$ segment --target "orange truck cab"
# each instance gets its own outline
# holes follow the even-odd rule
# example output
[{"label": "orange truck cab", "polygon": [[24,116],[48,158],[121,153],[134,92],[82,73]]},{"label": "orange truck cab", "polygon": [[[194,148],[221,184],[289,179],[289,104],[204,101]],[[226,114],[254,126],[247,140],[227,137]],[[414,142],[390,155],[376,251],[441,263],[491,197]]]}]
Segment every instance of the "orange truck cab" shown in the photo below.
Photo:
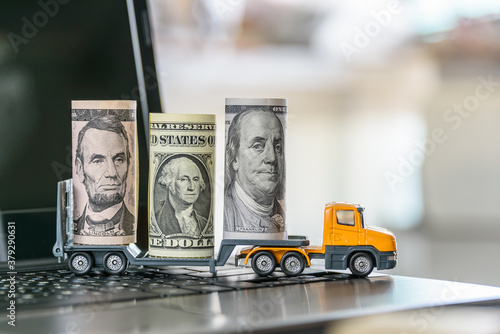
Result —
[{"label": "orange truck cab", "polygon": [[380,270],[395,268],[397,261],[397,253],[396,240],[394,234],[388,230],[381,228],[367,226],[364,221],[363,207],[356,204],[336,202],[325,205],[324,219],[323,242],[322,246],[309,246],[309,241],[304,237],[290,236],[288,240],[279,241],[273,240],[267,244],[263,239],[258,245],[242,249],[236,257],[236,264],[241,258],[245,258],[245,265],[251,259],[252,268],[257,274],[265,276],[271,274],[279,264],[284,273],[290,276],[300,275],[305,267],[310,267],[312,259],[320,259],[324,260],[325,269],[342,270],[349,268],[353,275],[362,277],[368,275],[375,267]]}]

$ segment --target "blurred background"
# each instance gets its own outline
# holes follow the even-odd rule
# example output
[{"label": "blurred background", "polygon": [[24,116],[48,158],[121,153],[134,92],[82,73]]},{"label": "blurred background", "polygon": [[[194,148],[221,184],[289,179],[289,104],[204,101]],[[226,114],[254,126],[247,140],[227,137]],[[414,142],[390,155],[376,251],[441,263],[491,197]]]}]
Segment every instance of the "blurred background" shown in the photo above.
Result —
[{"label": "blurred background", "polygon": [[[316,246],[322,243],[323,205],[334,200],[359,203],[366,207],[366,223],[394,230],[398,241],[398,267],[388,273],[478,283],[500,286],[500,162],[500,2],[496,0],[390,0],[386,1],[256,0],[150,0],[155,51],[163,109],[171,113],[204,113],[217,115],[216,244],[222,239],[225,97],[287,98],[289,108],[286,149],[287,167],[287,221],[289,234],[307,235]],[[59,7],[59,14],[48,15],[45,1],[1,1],[0,20],[0,211],[0,251],[6,222],[15,221],[18,240],[17,255],[50,257],[54,238],[56,182],[71,177],[71,152],[70,101],[63,93],[71,94],[71,99],[136,99],[138,87],[130,38],[126,6],[117,11],[116,1],[74,1]],[[20,219],[26,208],[45,215]],[[140,173],[142,185],[147,192],[147,173]],[[14,41],[12,31],[20,35]]]},{"label": "blurred background", "polygon": [[[500,268],[497,255],[500,251],[500,82],[500,2],[484,0],[343,1],[253,0],[170,1],[152,0],[153,33],[163,107],[170,113],[205,113],[217,115],[218,129],[216,222],[222,219],[224,111],[224,99],[228,97],[254,97],[287,98],[289,106],[286,152],[287,156],[287,213],[289,234],[308,234],[312,244],[322,244],[323,204],[332,201],[349,201],[365,205],[367,224],[386,227],[395,232],[398,240],[398,267],[390,273],[486,284],[500,286]],[[223,227],[219,223],[216,237],[220,242]]]}]

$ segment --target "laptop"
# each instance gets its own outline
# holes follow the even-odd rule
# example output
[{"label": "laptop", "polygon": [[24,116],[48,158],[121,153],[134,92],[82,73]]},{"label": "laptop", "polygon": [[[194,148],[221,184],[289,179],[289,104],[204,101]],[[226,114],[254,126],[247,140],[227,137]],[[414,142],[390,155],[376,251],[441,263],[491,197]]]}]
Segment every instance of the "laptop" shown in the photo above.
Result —
[{"label": "laptop", "polygon": [[[444,291],[453,298],[442,301],[442,305],[500,299],[499,289],[455,283],[373,274],[368,278],[354,278],[347,272],[328,272],[317,262],[300,276],[291,279],[279,271],[265,277],[257,276],[251,268],[228,264],[213,274],[208,267],[148,267],[132,266],[122,275],[108,275],[98,269],[84,276],[74,276],[65,263],[59,264],[52,254],[55,238],[57,182],[71,177],[71,100],[125,99],[138,101],[139,183],[139,221],[147,221],[148,126],[149,112],[162,112],[147,0],[15,0],[0,2],[0,182],[0,280],[1,332],[60,333],[164,332],[181,333],[249,333],[253,332],[322,333],[337,319],[433,305],[437,292]],[[147,231],[139,228],[137,247],[147,249]],[[422,289],[433,292],[429,294],[410,293]]]},{"label": "laptop", "polygon": [[[8,222],[15,222],[17,243],[16,256],[18,261],[44,258],[53,259],[51,248],[55,241],[56,198],[57,182],[71,178],[72,161],[71,152],[71,100],[137,100],[140,179],[139,196],[140,215],[146,216],[148,176],[144,171],[148,171],[148,130],[149,112],[162,112],[146,1],[51,0],[37,1],[22,0],[17,1],[2,1],[0,9],[0,115],[2,119],[0,129],[0,207],[2,226],[1,233],[5,236]],[[140,243],[147,246],[147,234],[140,234]],[[0,251],[0,260],[5,261],[5,245]]]}]

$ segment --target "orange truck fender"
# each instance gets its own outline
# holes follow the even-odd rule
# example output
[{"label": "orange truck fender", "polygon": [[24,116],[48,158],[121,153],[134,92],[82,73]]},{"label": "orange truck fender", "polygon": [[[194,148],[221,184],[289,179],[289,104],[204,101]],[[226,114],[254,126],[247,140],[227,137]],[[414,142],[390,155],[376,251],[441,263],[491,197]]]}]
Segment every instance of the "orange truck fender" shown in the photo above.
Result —
[{"label": "orange truck fender", "polygon": [[290,247],[264,247],[260,246],[260,247],[247,248],[247,249],[241,251],[240,254],[243,255],[246,253],[244,264],[247,265],[249,259],[256,253],[262,251],[267,251],[273,254],[276,258],[277,264],[280,264],[282,258],[286,253],[291,252],[295,252],[299,253],[303,255],[307,263],[307,267],[310,267],[311,264],[309,256],[302,248]]}]

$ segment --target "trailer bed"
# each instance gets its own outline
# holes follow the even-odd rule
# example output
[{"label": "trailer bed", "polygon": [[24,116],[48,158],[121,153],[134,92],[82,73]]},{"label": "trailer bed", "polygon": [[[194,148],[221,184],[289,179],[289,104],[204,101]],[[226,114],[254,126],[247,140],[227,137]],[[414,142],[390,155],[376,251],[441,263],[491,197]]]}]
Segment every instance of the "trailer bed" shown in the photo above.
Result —
[{"label": "trailer bed", "polygon": [[237,245],[242,246],[248,245],[257,246],[280,247],[303,247],[309,245],[309,240],[304,236],[291,236],[286,240],[226,239],[222,240],[217,259],[213,258],[164,258],[150,257],[147,250],[142,250],[138,248],[136,244],[114,246],[106,245],[73,245],[64,247],[66,252],[70,252],[85,251],[95,253],[100,255],[96,257],[96,264],[103,264],[99,260],[108,252],[123,252],[130,264],[140,266],[210,266],[210,272],[215,273],[215,266],[224,266]]}]

